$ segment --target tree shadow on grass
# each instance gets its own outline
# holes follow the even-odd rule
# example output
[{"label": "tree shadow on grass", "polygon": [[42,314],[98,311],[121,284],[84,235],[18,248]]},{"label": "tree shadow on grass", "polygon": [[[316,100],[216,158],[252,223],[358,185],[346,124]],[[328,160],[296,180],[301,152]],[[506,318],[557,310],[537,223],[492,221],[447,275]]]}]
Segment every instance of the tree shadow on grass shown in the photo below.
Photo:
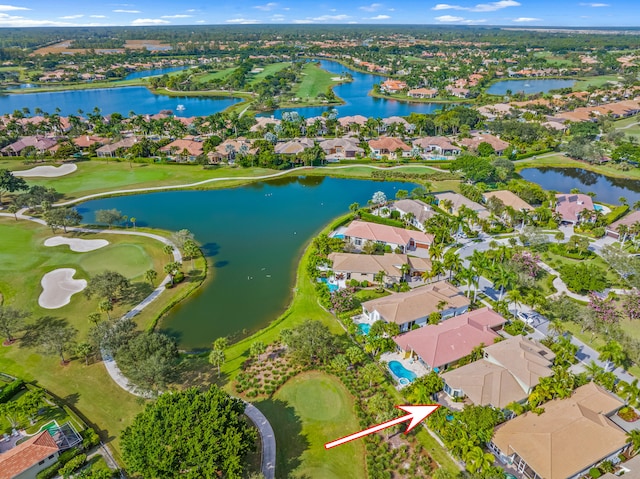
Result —
[{"label": "tree shadow on grass", "polygon": [[39,318],[34,322],[26,326],[22,337],[19,343],[21,348],[36,348],[42,345],[43,338],[46,338],[48,332],[69,326],[68,320],[51,316],[44,316]]},{"label": "tree shadow on grass", "polygon": [[301,465],[301,455],[309,448],[310,444],[306,437],[302,433],[302,424],[301,419],[297,416],[294,408],[285,401],[273,399],[263,400],[254,404],[267,418],[275,432],[277,457],[276,472],[276,477],[291,477],[291,473]]},{"label": "tree shadow on grass", "polygon": [[139,303],[145,299],[149,295],[153,292],[154,288],[147,282],[136,282],[132,283],[129,289],[127,299],[127,304],[131,304],[135,305]]}]

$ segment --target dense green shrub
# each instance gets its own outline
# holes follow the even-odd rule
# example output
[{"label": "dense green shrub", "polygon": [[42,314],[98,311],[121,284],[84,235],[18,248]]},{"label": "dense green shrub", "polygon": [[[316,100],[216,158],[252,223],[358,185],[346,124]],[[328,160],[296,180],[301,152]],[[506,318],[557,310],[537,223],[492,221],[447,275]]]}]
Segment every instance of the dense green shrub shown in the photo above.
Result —
[{"label": "dense green shrub", "polygon": [[80,454],[72,459],[63,466],[58,472],[61,475],[66,479],[74,472],[84,465],[87,458],[86,454]]},{"label": "dense green shrub", "polygon": [[590,475],[592,479],[598,479],[602,475],[601,471],[597,468],[594,467],[589,470],[589,475]]},{"label": "dense green shrub", "polygon": [[16,379],[0,390],[0,404],[7,402],[21,390],[24,386],[24,381],[20,379]]},{"label": "dense green shrub", "polygon": [[100,442],[100,438],[92,428],[88,428],[80,432],[81,437],[82,436],[83,440],[82,444],[84,449],[87,450],[98,445]]}]

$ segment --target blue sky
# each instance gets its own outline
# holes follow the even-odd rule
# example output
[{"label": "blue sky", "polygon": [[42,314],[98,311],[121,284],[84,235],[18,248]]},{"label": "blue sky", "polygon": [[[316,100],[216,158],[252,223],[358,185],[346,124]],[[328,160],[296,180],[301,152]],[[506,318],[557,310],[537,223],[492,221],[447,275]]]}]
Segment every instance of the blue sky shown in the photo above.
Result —
[{"label": "blue sky", "polygon": [[12,3],[0,3],[0,27],[115,25],[255,24],[259,23],[276,24],[433,24],[478,25],[563,26],[640,26],[639,0],[607,0],[585,1],[561,0],[504,0],[488,1],[452,0],[448,2],[417,0],[377,0],[370,2],[351,0],[276,0],[272,1],[240,0],[121,0],[107,1],[65,0],[0,0]]}]

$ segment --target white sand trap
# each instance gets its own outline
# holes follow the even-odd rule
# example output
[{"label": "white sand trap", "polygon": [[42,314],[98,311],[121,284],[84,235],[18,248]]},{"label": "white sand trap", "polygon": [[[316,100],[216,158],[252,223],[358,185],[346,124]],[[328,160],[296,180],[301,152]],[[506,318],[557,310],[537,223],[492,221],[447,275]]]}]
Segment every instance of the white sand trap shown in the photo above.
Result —
[{"label": "white sand trap", "polygon": [[39,297],[38,302],[41,307],[47,309],[56,309],[65,306],[70,302],[71,296],[85,289],[87,285],[87,281],[83,279],[79,280],[73,279],[76,270],[72,268],[60,268],[47,273],[42,277],[41,282],[43,290]]},{"label": "white sand trap", "polygon": [[46,177],[50,178],[63,176],[74,172],[78,169],[76,164],[64,164],[58,167],[50,166],[40,166],[32,168],[28,170],[17,171],[13,172],[14,176],[25,177]]},{"label": "white sand trap", "polygon": [[55,236],[45,240],[44,245],[48,247],[63,245],[69,245],[70,249],[75,252],[87,252],[99,249],[109,244],[108,240],[100,239],[91,239],[91,240],[75,238],[67,238],[59,236]]},{"label": "white sand trap", "polygon": [[346,79],[344,77],[336,76],[335,76],[330,78],[332,79],[330,80],[335,81],[342,81]]}]

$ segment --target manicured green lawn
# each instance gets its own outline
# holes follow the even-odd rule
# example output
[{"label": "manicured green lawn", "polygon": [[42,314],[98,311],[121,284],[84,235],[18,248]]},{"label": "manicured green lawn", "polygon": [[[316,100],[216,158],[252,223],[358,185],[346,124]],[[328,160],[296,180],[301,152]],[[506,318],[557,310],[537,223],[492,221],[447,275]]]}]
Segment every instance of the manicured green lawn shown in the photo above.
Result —
[{"label": "manicured green lawn", "polygon": [[567,258],[549,251],[541,254],[541,258],[551,267],[559,271],[562,266],[560,265],[573,265],[583,261],[587,261],[591,265],[598,267],[604,274],[607,279],[614,288],[623,288],[627,286],[616,272],[612,270],[609,266],[601,257],[597,256],[582,260]]},{"label": "manicured green lawn", "polygon": [[573,88],[574,91],[582,91],[586,90],[589,86],[593,86],[600,87],[604,85],[609,82],[615,82],[619,81],[619,77],[616,75],[600,75],[602,76],[586,77],[581,79],[577,81]]},{"label": "manicured green lawn", "polygon": [[274,75],[274,74],[291,65],[291,62],[282,62],[278,63],[275,63],[264,66],[264,70],[262,72],[254,74],[250,77],[250,84],[255,84],[259,82],[265,78],[270,75]]},{"label": "manicured green lawn", "polygon": [[[275,170],[256,168],[250,169],[225,167],[207,170],[195,165],[158,164],[134,163],[130,166],[128,162],[91,160],[78,163],[78,170],[72,174],[56,178],[28,179],[28,183],[52,187],[58,191],[65,194],[65,199],[71,199],[95,193],[120,189],[138,188],[188,184],[214,178],[229,177],[247,177],[273,174]],[[13,170],[20,170],[29,169],[33,165],[24,165],[21,161],[11,160],[0,160],[0,168],[7,168]],[[202,185],[201,188],[224,186],[218,182],[214,182],[207,185]]]},{"label": "manicured green lawn", "polygon": [[[595,165],[572,159],[560,154],[533,159],[528,159],[521,162],[516,162],[516,170],[519,171],[525,168],[547,167],[564,168],[578,168],[596,172],[608,176],[612,177],[640,179],[640,168],[632,168],[626,172],[607,165]],[[630,130],[622,130],[627,132]]]},{"label": "manicured green lawn", "polygon": [[327,92],[328,88],[339,83],[332,80],[332,77],[340,76],[327,72],[314,63],[308,63],[303,70],[304,76],[301,82],[293,88],[293,95],[303,100],[316,98],[318,94]]},{"label": "manicured green lawn", "polygon": [[335,378],[324,373],[314,371],[301,374],[291,379],[280,388],[271,400],[262,401],[256,405],[268,418],[274,428],[277,445],[277,461],[276,472],[278,477],[290,477],[291,472],[295,477],[307,477],[316,479],[354,479],[366,477],[364,441],[354,441],[330,450],[323,449],[325,443],[359,430],[358,422],[353,411],[354,401],[347,389]]},{"label": "manicured green lawn", "polygon": [[235,67],[231,67],[226,69],[215,72],[207,73],[201,76],[198,76],[197,79],[200,82],[205,82],[217,79],[223,79],[230,75],[236,68]]}]

